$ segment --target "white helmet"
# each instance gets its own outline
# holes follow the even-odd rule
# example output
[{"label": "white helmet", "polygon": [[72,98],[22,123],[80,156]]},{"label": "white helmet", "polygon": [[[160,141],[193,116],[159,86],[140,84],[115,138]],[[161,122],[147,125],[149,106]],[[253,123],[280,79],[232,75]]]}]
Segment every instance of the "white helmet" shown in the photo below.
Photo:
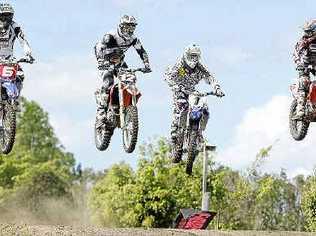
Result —
[{"label": "white helmet", "polygon": [[194,44],[187,46],[185,49],[183,57],[185,63],[193,70],[200,61],[201,57],[201,52],[200,47],[195,44]]},{"label": "white helmet", "polygon": [[308,36],[312,36],[316,34],[316,19],[312,19],[314,20],[308,21],[306,22],[303,27],[304,33]]},{"label": "white helmet", "polygon": [[4,28],[6,27],[12,22],[14,14],[14,10],[12,6],[8,3],[1,3],[0,6],[0,28]]},{"label": "white helmet", "polygon": [[136,19],[132,16],[125,15],[121,17],[119,27],[119,33],[126,39],[130,39],[132,38],[137,25],[137,23]]}]

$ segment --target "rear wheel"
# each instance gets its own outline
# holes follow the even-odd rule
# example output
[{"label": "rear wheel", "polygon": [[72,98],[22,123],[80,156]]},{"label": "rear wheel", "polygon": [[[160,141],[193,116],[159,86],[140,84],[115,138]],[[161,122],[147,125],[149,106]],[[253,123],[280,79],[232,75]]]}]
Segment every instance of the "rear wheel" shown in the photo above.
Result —
[{"label": "rear wheel", "polygon": [[110,141],[114,131],[114,128],[110,127],[106,125],[101,125],[103,126],[99,127],[96,126],[97,122],[95,122],[95,140],[96,148],[101,151],[103,151],[107,149],[110,143]]},{"label": "rear wheel", "polygon": [[190,139],[188,145],[188,154],[186,168],[186,172],[189,176],[190,175],[192,174],[193,164],[197,154],[198,154],[197,147],[198,131],[196,130],[192,130],[190,135]]},{"label": "rear wheel", "polygon": [[13,106],[7,103],[6,102],[3,106],[3,110],[1,112],[2,126],[0,129],[0,144],[1,152],[4,154],[9,154],[11,151],[13,147],[15,141],[16,127],[16,114],[15,110]]},{"label": "rear wheel", "polygon": [[138,122],[138,111],[136,106],[131,105],[126,108],[126,109],[124,113],[124,118],[125,124],[123,124],[122,129],[122,134],[123,144],[124,150],[128,153],[132,153],[135,149],[137,141],[138,135],[138,131],[139,127]]},{"label": "rear wheel", "polygon": [[304,139],[307,134],[310,122],[307,120],[303,118],[302,120],[296,119],[295,120],[296,115],[297,101],[295,100],[293,100],[290,109],[289,120],[290,132],[292,136],[295,140],[300,141]]}]

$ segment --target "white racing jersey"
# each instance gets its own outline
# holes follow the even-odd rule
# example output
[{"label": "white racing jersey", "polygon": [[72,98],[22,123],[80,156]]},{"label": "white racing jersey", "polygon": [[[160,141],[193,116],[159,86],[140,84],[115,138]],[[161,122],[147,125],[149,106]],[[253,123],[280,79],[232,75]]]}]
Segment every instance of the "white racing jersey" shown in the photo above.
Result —
[{"label": "white racing jersey", "polygon": [[27,41],[21,28],[17,23],[13,22],[5,29],[0,30],[0,57],[4,58],[13,56],[14,44],[16,39],[18,39],[22,47],[25,54],[26,55],[31,55],[31,49],[28,42]]},{"label": "white racing jersey", "polygon": [[208,84],[209,84],[215,89],[220,87],[218,82],[215,78],[208,70],[204,65],[200,63],[193,69],[188,68],[184,65],[184,61],[181,57],[174,66],[168,68],[165,74],[165,80],[171,88],[178,86],[180,86],[186,91],[194,91],[196,85],[202,80],[203,80]]}]

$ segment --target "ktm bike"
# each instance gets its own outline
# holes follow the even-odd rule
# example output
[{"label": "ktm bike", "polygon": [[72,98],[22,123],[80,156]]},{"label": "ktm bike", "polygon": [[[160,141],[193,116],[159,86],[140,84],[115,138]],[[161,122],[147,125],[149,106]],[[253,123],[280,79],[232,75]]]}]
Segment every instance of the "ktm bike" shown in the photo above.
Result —
[{"label": "ktm bike", "polygon": [[108,108],[106,114],[106,120],[103,126],[99,127],[95,127],[95,141],[97,149],[103,151],[107,149],[108,147],[115,128],[120,128],[122,132],[122,138],[124,150],[128,153],[133,152],[137,143],[139,123],[138,116],[137,104],[141,94],[139,90],[136,86],[137,79],[136,74],[138,72],[146,72],[145,68],[132,69],[124,68],[120,68],[115,78],[116,82],[110,89],[110,94],[108,102]]}]

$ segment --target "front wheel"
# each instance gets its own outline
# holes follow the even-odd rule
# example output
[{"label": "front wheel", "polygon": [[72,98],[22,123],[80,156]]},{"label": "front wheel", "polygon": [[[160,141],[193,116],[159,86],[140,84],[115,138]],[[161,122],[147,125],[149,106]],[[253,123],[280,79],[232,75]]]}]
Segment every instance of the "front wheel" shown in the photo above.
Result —
[{"label": "front wheel", "polygon": [[16,113],[14,108],[9,104],[4,104],[1,113],[2,127],[0,127],[0,143],[1,153],[5,154],[9,154],[11,151],[13,147],[15,141],[16,127]]},{"label": "front wheel", "polygon": [[123,145],[125,152],[130,153],[132,153],[135,149],[137,141],[138,135],[138,131],[139,127],[138,122],[138,111],[136,106],[131,105],[126,108],[126,109],[124,113],[124,118],[125,124],[122,125],[122,133]]},{"label": "front wheel", "polygon": [[296,114],[297,102],[296,100],[293,100],[291,104],[290,110],[289,119],[290,132],[292,136],[296,141],[300,141],[304,139],[307,134],[310,122],[307,120],[303,118],[302,120],[295,119]]}]

